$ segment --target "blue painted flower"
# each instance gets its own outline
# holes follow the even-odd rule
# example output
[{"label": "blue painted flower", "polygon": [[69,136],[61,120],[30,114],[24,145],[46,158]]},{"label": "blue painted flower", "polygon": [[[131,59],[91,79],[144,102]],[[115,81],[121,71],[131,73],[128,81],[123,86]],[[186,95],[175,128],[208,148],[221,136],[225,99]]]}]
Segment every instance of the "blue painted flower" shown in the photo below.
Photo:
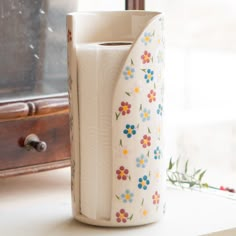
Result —
[{"label": "blue painted flower", "polygon": [[127,124],[125,130],[124,128],[123,133],[127,135],[128,138],[131,138],[133,134],[134,136],[136,134],[136,130],[134,125]]},{"label": "blue painted flower", "polygon": [[146,79],[146,83],[149,83],[151,81],[153,81],[154,76],[153,78],[154,71],[150,69],[147,69],[147,71],[145,75],[144,76],[145,81]]},{"label": "blue painted flower", "polygon": [[131,203],[133,200],[134,195],[131,191],[127,189],[123,194],[120,195],[122,196],[120,196],[123,202],[123,203],[127,203],[127,202]]},{"label": "blue painted flower", "polygon": [[128,80],[134,78],[135,68],[132,66],[126,66],[125,71],[124,69],[123,74],[125,78],[125,80]]},{"label": "blue painted flower", "polygon": [[152,41],[152,36],[150,32],[146,32],[145,31],[144,36],[141,40],[144,44],[145,46]]},{"label": "blue painted flower", "polygon": [[141,189],[147,190],[147,185],[151,184],[150,183],[150,182],[147,176],[145,175],[141,178],[139,178],[138,188]]},{"label": "blue painted flower", "polygon": [[163,107],[160,103],[158,106],[157,113],[158,115],[162,116],[163,111]]},{"label": "blue painted flower", "polygon": [[158,145],[154,151],[154,158],[155,160],[160,159],[161,155],[161,151]]},{"label": "blue painted flower", "polygon": [[136,158],[136,166],[139,167],[145,168],[148,161],[148,159],[142,154],[141,156]]},{"label": "blue painted flower", "polygon": [[150,110],[149,110],[145,108],[144,108],[142,112],[140,113],[140,117],[141,117],[143,122],[151,120],[150,119]]}]

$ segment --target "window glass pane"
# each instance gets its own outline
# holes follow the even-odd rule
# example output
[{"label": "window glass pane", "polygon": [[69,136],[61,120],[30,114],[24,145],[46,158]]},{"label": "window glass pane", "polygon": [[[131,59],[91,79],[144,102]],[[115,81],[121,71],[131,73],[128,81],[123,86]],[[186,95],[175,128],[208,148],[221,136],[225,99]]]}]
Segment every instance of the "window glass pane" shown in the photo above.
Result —
[{"label": "window glass pane", "polygon": [[54,93],[66,92],[67,88],[67,65],[66,34],[65,30],[66,26],[66,13],[77,10],[77,4],[78,0],[0,0],[0,92],[0,96],[1,100],[24,98],[30,96],[52,95]]}]

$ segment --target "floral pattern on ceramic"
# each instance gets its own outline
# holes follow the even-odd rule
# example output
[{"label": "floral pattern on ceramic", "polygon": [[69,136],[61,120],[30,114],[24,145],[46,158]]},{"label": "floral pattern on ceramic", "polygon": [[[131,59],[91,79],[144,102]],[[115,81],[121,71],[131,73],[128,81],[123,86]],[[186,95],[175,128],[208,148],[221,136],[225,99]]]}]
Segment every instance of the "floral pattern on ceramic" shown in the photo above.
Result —
[{"label": "floral pattern on ceramic", "polygon": [[[74,21],[77,16],[70,16],[67,27],[68,55],[68,75],[70,106],[70,124],[72,163],[72,185],[73,213],[76,219],[89,224],[108,226],[119,226],[140,225],[158,221],[161,217],[165,205],[163,196],[162,173],[163,163],[161,163],[162,137],[163,90],[163,75],[164,61],[163,18],[162,14],[156,13],[157,14],[150,13],[152,15],[147,22],[146,26],[136,39],[121,69],[114,92],[112,112],[112,147],[113,151],[112,200],[110,219],[104,220],[96,220],[87,218],[80,214],[79,171],[79,129],[78,125],[79,121],[78,103],[77,99],[78,95],[78,83],[77,79],[75,47],[78,35],[76,35],[77,31]],[[137,13],[147,15],[148,12]],[[144,24],[141,24],[143,29]]]},{"label": "floral pattern on ceramic", "polygon": [[[113,101],[112,139],[113,145],[113,152],[119,149],[121,153],[121,157],[113,156],[113,170],[116,176],[113,180],[112,220],[122,224],[127,224],[131,221],[143,221],[153,219],[159,214],[159,205],[162,200],[161,188],[159,188],[160,180],[162,137],[161,139],[162,125],[161,118],[163,114],[163,81],[162,77],[163,63],[163,40],[160,36],[162,33],[162,18],[160,16],[146,27],[134,44],[125,62],[118,81],[116,85]],[[128,217],[132,214],[132,218]]]}]

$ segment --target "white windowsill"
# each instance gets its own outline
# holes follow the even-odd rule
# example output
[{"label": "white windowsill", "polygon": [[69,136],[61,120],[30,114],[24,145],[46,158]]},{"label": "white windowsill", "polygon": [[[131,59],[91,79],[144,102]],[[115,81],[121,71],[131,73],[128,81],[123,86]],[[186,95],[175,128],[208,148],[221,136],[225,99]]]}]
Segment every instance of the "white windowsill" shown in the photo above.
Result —
[{"label": "white windowsill", "polygon": [[[173,235],[177,236],[192,235],[236,235],[236,229],[232,230],[236,225],[236,201],[234,201],[203,193],[169,189],[167,191],[167,211],[164,219],[158,223],[140,227],[118,229],[94,227],[82,224],[72,219],[71,209],[70,188],[70,171],[68,167],[63,169],[36,174],[5,179],[0,179],[0,235],[7,236],[41,236],[45,235],[56,236],[63,236],[68,235],[73,236],[84,235],[82,236],[105,235],[154,236],[164,236]],[[219,231],[225,231],[221,233],[212,233]]]}]

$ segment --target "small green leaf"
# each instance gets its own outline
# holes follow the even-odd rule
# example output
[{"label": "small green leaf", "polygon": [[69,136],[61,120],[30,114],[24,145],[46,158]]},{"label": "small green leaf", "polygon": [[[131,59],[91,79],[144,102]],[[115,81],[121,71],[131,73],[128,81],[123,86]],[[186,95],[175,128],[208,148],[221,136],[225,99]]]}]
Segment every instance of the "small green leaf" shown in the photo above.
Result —
[{"label": "small green leaf", "polygon": [[153,37],[155,34],[155,29],[152,34]]},{"label": "small green leaf", "polygon": [[129,177],[129,180],[131,180],[131,176],[129,175],[128,179]]},{"label": "small green leaf", "polygon": [[151,177],[151,172],[149,170],[149,177]]},{"label": "small green leaf", "polygon": [[176,171],[178,169],[180,158],[178,158],[176,162]]},{"label": "small green leaf", "polygon": [[204,172],[203,170],[199,176],[198,180],[201,181],[206,172],[206,170],[204,170]]},{"label": "small green leaf", "polygon": [[144,198],[143,198],[141,203],[142,207],[144,203]]},{"label": "small green leaf", "polygon": [[117,121],[120,115],[120,113],[115,113],[116,119]]},{"label": "small green leaf", "polygon": [[140,69],[145,73],[146,73],[146,69]]},{"label": "small green leaf", "polygon": [[156,83],[154,83],[154,89],[156,89]]},{"label": "small green leaf", "polygon": [[132,58],[131,60],[131,65],[134,65]]},{"label": "small green leaf", "polygon": [[172,162],[172,158],[170,158],[169,163],[168,170],[171,170],[173,168],[174,164],[174,162]]},{"label": "small green leaf", "polygon": [[133,216],[133,214],[127,219],[132,220]]},{"label": "small green leaf", "polygon": [[120,200],[120,197],[117,195],[115,195],[118,200]]},{"label": "small green leaf", "polygon": [[132,95],[128,92],[125,92],[126,95],[130,96]]},{"label": "small green leaf", "polygon": [[148,128],[148,133],[152,134],[151,133],[151,131],[149,127]]},{"label": "small green leaf", "polygon": [[122,141],[122,139],[120,139],[120,146],[122,147],[123,146]]},{"label": "small green leaf", "polygon": [[184,170],[185,174],[188,172],[188,161],[189,163],[188,159],[185,164],[185,172]]},{"label": "small green leaf", "polygon": [[148,158],[150,154],[150,151],[148,151],[147,154]]},{"label": "small green leaf", "polygon": [[201,169],[197,169],[199,170],[195,171],[193,175],[194,177],[201,172]]},{"label": "small green leaf", "polygon": [[142,104],[140,104],[140,109],[139,109],[141,112],[142,108]]}]

